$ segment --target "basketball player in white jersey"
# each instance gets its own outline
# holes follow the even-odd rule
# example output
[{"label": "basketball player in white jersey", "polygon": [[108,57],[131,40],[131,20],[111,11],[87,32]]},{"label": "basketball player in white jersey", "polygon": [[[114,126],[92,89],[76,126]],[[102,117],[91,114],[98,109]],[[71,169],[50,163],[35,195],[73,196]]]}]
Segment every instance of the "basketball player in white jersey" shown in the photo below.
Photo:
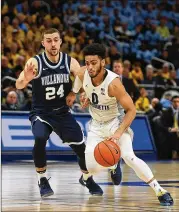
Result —
[{"label": "basketball player in white jersey", "polygon": [[[86,67],[82,67],[75,81],[73,91],[77,93],[82,85],[87,97],[83,100],[84,106],[89,100],[89,111],[92,119],[89,125],[89,130],[86,145],[85,155],[87,168],[89,172],[94,173],[98,172],[102,167],[95,161],[94,154],[94,147],[100,142],[105,139],[111,140],[117,143],[121,150],[121,156],[127,165],[131,167],[139,178],[149,184],[154,191],[161,205],[166,206],[173,205],[173,200],[170,194],[159,185],[147,164],[135,155],[132,146],[133,134],[132,130],[129,128],[136,115],[136,110],[131,98],[125,90],[120,80],[118,75],[105,68],[105,59],[106,51],[104,46],[100,44],[94,43],[85,47],[84,50],[85,61]],[[122,107],[126,111],[125,115],[120,117],[120,111]]]}]

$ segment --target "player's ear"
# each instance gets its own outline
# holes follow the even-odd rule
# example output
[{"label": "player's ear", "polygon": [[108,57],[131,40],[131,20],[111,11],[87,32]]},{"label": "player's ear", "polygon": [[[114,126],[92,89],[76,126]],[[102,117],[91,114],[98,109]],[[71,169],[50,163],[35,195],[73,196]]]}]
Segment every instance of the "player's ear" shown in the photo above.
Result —
[{"label": "player's ear", "polygon": [[41,43],[44,48],[44,41],[42,39]]},{"label": "player's ear", "polygon": [[60,39],[60,46],[62,43],[62,39]]},{"label": "player's ear", "polygon": [[105,64],[105,59],[102,59],[101,62],[101,64],[104,68]]}]

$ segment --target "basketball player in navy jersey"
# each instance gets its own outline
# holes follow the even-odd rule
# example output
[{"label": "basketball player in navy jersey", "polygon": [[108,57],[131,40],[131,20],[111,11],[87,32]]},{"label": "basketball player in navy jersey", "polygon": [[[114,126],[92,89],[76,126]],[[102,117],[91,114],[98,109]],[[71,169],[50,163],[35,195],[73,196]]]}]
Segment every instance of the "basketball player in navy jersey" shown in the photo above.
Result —
[{"label": "basketball player in navy jersey", "polygon": [[[90,173],[96,173],[104,168],[97,163],[94,157],[94,149],[99,142],[106,139],[111,140],[117,143],[121,150],[121,156],[127,165],[131,167],[139,178],[149,184],[154,191],[161,205],[166,206],[173,205],[173,200],[170,194],[160,186],[147,164],[142,160],[137,157],[134,153],[132,145],[133,133],[130,126],[136,115],[136,110],[131,98],[125,90],[118,75],[105,68],[105,59],[106,51],[104,46],[100,44],[94,43],[85,47],[83,51],[85,58],[86,67],[82,67],[80,71],[77,73],[78,77],[81,81],[86,97],[83,97],[82,104],[87,105],[89,101],[89,111],[92,119],[89,125],[89,129],[86,144],[85,156],[87,168]],[[126,110],[124,116],[120,116],[123,109]],[[79,83],[75,79],[75,83],[74,87],[79,87],[75,84]]]},{"label": "basketball player in navy jersey", "polygon": [[[80,180],[83,178],[84,184],[92,195],[102,195],[103,193],[102,189],[95,183],[91,175],[88,173],[85,162],[85,146],[82,132],[80,127],[71,114],[67,105],[71,105],[71,100],[75,100],[75,95],[72,91],[72,82],[70,78],[71,73],[75,78],[76,72],[80,67],[80,66],[76,59],[72,58],[64,53],[60,52],[60,47],[62,42],[59,31],[53,28],[44,31],[42,35],[42,44],[45,49],[45,51],[29,59],[16,82],[16,89],[23,89],[32,80],[32,110],[30,114],[30,119],[32,126],[32,130],[35,140],[33,151],[33,156],[37,174],[38,176],[38,181],[41,197],[46,197],[54,194],[46,177],[46,171],[47,167],[46,158],[46,143],[50,135],[53,131],[62,139],[63,143],[67,143],[77,155],[80,168],[83,173]],[[70,96],[70,99],[66,98]]]}]

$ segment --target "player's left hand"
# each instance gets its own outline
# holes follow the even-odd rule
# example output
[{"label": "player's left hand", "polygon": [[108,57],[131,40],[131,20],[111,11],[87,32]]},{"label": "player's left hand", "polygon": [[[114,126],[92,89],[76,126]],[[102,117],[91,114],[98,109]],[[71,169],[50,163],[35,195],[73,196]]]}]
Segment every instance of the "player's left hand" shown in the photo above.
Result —
[{"label": "player's left hand", "polygon": [[115,142],[116,143],[120,138],[122,136],[118,133],[114,133],[113,135],[107,138],[107,140],[109,140]]},{"label": "player's left hand", "polygon": [[70,108],[72,106],[76,98],[76,94],[75,93],[71,91],[66,98],[66,103]]}]

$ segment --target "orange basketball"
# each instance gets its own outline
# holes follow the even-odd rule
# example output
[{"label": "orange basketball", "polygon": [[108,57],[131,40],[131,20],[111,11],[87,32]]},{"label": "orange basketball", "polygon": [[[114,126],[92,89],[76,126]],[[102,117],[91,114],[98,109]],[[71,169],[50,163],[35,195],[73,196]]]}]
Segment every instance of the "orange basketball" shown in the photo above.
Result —
[{"label": "orange basketball", "polygon": [[95,159],[101,166],[108,167],[115,165],[119,160],[121,156],[121,152],[119,146],[115,143],[113,141],[105,140],[97,144],[94,150],[94,155]]}]

